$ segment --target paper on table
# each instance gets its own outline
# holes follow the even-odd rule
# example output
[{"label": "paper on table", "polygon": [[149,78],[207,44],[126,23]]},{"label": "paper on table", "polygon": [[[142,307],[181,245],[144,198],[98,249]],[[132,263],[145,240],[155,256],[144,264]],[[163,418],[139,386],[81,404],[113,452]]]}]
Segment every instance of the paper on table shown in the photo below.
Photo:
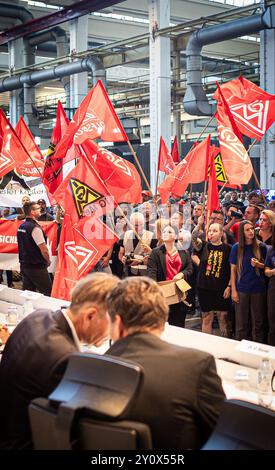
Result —
[{"label": "paper on table", "polygon": [[[227,399],[237,399],[245,401],[252,403],[258,404],[258,397],[256,392],[251,390],[241,390],[234,385],[233,383],[223,380],[222,379],[222,383],[225,394]],[[273,410],[275,410],[275,398],[273,395],[273,399],[271,404],[269,408]]]}]

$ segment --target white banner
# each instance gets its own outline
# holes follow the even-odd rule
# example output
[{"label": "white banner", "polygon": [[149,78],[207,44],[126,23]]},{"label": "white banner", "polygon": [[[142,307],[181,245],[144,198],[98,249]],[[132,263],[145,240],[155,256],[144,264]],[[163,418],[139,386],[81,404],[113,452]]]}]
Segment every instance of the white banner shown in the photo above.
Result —
[{"label": "white banner", "polygon": [[0,190],[0,206],[5,207],[22,207],[22,200],[23,196],[29,196],[32,201],[36,201],[39,199],[45,199],[47,206],[51,206],[50,205],[45,188],[43,184],[38,184],[40,185],[35,186],[29,190],[24,189],[19,187],[19,186],[15,189],[9,189],[5,188]]}]

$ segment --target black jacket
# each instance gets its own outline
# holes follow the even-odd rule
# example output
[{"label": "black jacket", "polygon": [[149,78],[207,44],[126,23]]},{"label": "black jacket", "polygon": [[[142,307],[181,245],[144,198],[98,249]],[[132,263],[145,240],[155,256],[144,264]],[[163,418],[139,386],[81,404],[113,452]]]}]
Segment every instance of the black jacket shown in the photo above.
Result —
[{"label": "black jacket", "polygon": [[5,346],[0,366],[0,448],[11,448],[18,449],[27,445],[30,440],[30,431],[28,417],[28,405],[32,399],[39,397],[47,397],[56,387],[64,373],[70,354],[77,351],[69,325],[61,311],[53,312],[49,310],[40,309],[27,316],[15,329],[9,338]]},{"label": "black jacket", "polygon": [[[147,270],[147,276],[153,279],[158,282],[166,280],[166,250],[165,245],[161,245],[161,246],[152,250],[148,259]],[[178,252],[182,261],[182,269],[181,271],[184,275],[185,279],[192,274],[193,270],[191,259],[189,252],[185,250],[179,250]]]},{"label": "black jacket", "polygon": [[114,343],[106,354],[125,358],[141,365],[144,371],[144,380],[138,395],[124,418],[148,424],[151,430],[154,449],[162,449],[180,451],[187,449],[199,449],[209,437],[215,425],[224,401],[224,394],[219,376],[217,375],[214,357],[208,353],[190,348],[185,348],[170,344],[149,333],[136,333],[123,338]]}]

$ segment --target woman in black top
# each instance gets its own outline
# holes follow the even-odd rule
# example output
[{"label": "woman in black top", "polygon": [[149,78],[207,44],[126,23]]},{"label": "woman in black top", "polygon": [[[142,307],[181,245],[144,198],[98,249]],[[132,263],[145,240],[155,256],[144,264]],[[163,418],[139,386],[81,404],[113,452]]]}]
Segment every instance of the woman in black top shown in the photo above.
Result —
[{"label": "woman in black top", "polygon": [[[228,321],[227,317],[230,306],[230,296],[231,292],[230,283],[230,267],[229,258],[231,247],[222,242],[223,230],[221,224],[215,223],[210,225],[208,232],[208,242],[202,242],[198,254],[192,256],[193,261],[198,267],[198,276],[197,283],[199,300],[202,312],[202,332],[212,334],[212,324],[215,312],[217,315],[221,336],[228,337],[229,335]],[[198,245],[193,246],[197,249]]]}]

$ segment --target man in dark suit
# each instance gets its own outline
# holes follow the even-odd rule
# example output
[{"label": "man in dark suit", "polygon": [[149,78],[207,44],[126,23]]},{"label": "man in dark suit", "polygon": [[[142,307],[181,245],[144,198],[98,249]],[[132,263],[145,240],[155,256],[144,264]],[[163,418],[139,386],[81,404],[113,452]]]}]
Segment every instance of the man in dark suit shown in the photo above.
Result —
[{"label": "man in dark suit", "polygon": [[3,356],[0,367],[0,449],[22,449],[31,447],[31,440],[28,416],[28,406],[31,400],[38,397],[46,397],[54,390],[64,374],[69,356],[80,349],[80,342],[99,345],[108,337],[110,323],[106,308],[106,296],[119,280],[115,276],[103,273],[97,273],[85,278],[77,284],[72,293],[70,308],[54,312],[44,309],[36,310],[21,321],[9,338],[4,349]]},{"label": "man in dark suit", "polygon": [[122,357],[140,364],[144,370],[144,382],[137,398],[125,417],[148,424],[151,430],[154,449],[169,449],[173,450],[196,449],[200,448],[209,437],[217,421],[224,399],[224,394],[219,376],[216,371],[215,360],[210,354],[194,349],[179,347],[165,342],[160,339],[168,314],[168,308],[159,287],[154,280],[144,277],[128,278],[120,281],[107,298],[108,311],[111,319],[111,336],[115,342],[107,352],[109,355]]}]

